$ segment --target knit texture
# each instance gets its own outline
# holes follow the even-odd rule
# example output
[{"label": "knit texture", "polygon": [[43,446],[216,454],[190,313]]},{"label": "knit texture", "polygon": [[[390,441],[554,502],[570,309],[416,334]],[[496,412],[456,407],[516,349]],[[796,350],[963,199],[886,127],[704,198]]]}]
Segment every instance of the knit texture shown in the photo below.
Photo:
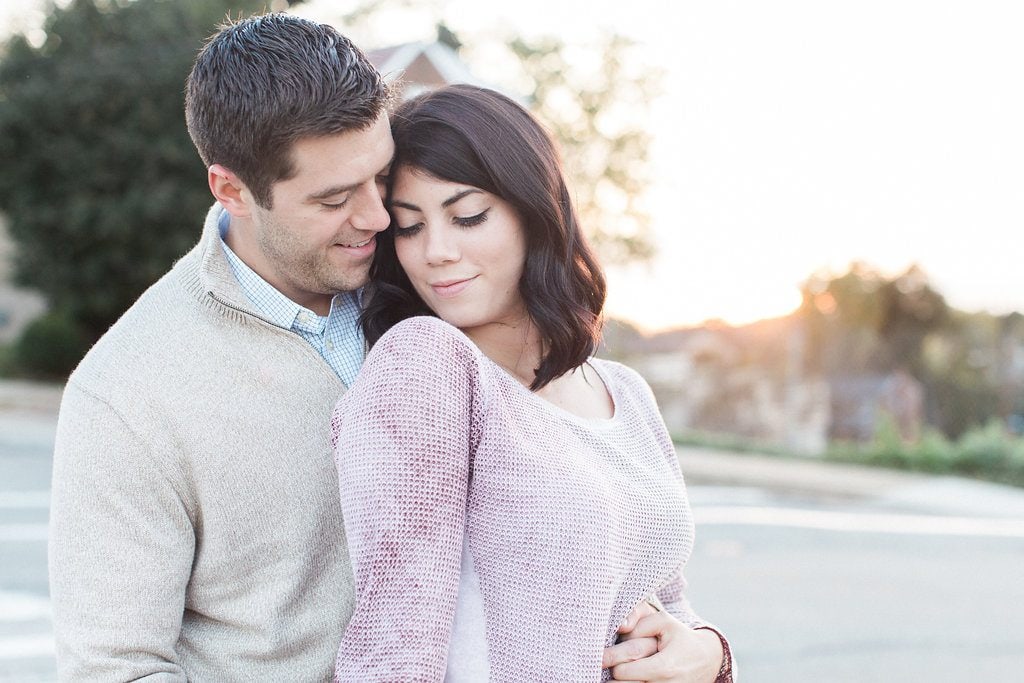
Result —
[{"label": "knit texture", "polygon": [[329,433],[330,410],[345,387],[318,353],[296,334],[263,321],[238,286],[221,249],[216,226],[221,209],[215,206],[208,216],[201,243],[137,301],[88,354],[68,382],[59,416],[51,501],[50,580],[59,675],[64,681],[322,681],[331,679],[335,652],[353,605],[350,565],[346,551]]},{"label": "knit texture", "polygon": [[667,610],[691,627],[704,625],[687,603],[682,571],[693,545],[694,529],[675,452],[648,386],[635,372],[618,363],[590,360],[609,390],[616,405],[612,419],[586,419],[560,409],[532,393],[481,353],[460,331],[438,319],[422,317],[404,321],[385,334],[371,351],[355,384],[337,403],[332,421],[345,523],[355,577],[356,607],[337,654],[335,681],[443,681],[460,578],[464,534],[482,590],[491,681],[595,682],[609,678],[601,668],[602,650],[615,641],[617,624],[644,598],[655,591]]}]

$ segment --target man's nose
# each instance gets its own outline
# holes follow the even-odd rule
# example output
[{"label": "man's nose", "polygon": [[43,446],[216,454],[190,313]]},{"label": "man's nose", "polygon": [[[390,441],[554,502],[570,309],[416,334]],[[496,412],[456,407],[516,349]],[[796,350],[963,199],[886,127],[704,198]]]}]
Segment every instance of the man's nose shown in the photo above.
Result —
[{"label": "man's nose", "polygon": [[358,230],[373,232],[380,232],[387,228],[390,223],[390,216],[384,206],[383,201],[377,186],[375,182],[370,184],[365,188],[361,188],[359,203],[351,215],[349,221],[352,226]]}]

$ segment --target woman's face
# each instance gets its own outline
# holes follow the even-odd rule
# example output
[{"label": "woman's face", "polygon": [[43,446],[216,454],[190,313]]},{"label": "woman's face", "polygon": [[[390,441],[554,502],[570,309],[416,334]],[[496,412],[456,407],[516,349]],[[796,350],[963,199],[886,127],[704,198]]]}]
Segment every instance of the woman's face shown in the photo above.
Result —
[{"label": "woman's face", "polygon": [[420,297],[443,320],[469,333],[485,326],[517,323],[527,315],[519,290],[526,254],[526,237],[520,219],[511,205],[494,195],[474,187],[441,180],[404,165],[396,170],[389,208],[395,219],[395,248],[400,263]]}]

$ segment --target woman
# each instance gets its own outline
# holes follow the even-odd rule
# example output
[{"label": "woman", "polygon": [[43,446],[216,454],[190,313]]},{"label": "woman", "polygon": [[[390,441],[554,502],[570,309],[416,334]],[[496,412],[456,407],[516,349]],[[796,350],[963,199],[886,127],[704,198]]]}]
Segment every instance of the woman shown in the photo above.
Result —
[{"label": "woman", "polygon": [[[345,523],[357,589],[355,610],[338,653],[336,681],[599,681],[611,676],[601,669],[602,649],[615,640],[617,625],[646,597],[655,593],[668,611],[693,629],[706,627],[687,605],[681,571],[692,549],[693,525],[673,447],[646,383],[625,366],[592,358],[600,336],[606,282],[578,226],[553,144],[524,108],[498,93],[469,86],[452,86],[403,103],[391,121],[396,149],[387,199],[393,225],[379,236],[373,275],[374,291],[362,321],[371,349],[358,380],[336,406],[333,422]],[[728,648],[713,630],[699,632],[727,653],[703,665],[711,673],[697,680],[731,680]]]}]

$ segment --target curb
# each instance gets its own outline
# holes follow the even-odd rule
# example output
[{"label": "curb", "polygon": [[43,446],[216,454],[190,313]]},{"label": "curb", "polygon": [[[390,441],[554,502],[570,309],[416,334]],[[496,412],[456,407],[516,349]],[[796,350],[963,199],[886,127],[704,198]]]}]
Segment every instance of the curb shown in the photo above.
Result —
[{"label": "curb", "polygon": [[689,446],[676,446],[682,472],[688,483],[703,485],[737,486],[763,488],[784,492],[848,499],[859,499],[883,497],[898,490],[935,480],[931,475],[812,459],[794,458],[728,452]]}]

